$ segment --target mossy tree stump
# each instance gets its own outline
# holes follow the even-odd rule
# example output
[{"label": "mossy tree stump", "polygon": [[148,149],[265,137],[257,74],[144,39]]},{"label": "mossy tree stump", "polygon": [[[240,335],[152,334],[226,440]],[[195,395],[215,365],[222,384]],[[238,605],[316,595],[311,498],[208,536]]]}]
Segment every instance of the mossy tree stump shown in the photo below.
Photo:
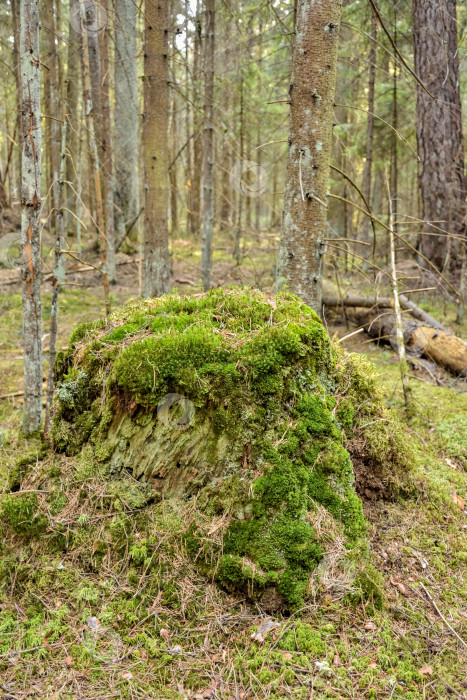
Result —
[{"label": "mossy tree stump", "polygon": [[[373,374],[335,349],[317,315],[292,295],[283,294],[272,300],[254,290],[219,290],[186,298],[175,296],[131,303],[104,321],[79,327],[72,336],[69,351],[59,357],[56,367],[57,393],[51,435],[56,449],[68,453],[112,481],[130,480],[146,502],[160,502],[187,520],[182,543],[201,571],[226,588],[260,599],[266,607],[298,608],[308,593],[312,574],[330,552],[340,548],[343,560],[357,562],[367,554],[362,504],[355,490],[352,463],[344,444],[357,419],[372,420],[384,411],[378,398]],[[381,450],[392,451],[389,435]]]}]

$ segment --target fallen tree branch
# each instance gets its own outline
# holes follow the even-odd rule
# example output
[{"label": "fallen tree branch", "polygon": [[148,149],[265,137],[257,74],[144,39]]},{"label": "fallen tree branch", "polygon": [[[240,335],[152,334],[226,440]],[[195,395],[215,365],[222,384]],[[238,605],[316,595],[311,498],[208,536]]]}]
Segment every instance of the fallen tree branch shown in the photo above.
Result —
[{"label": "fallen tree branch", "polygon": [[[348,295],[342,299],[336,296],[324,296],[323,301],[323,305],[331,307],[338,307],[342,306],[354,308],[382,309],[387,308],[394,308],[394,298],[381,298],[359,297],[355,295]],[[449,332],[441,323],[424,311],[413,302],[408,299],[405,295],[401,294],[399,297],[400,303],[402,308],[410,312],[413,317],[431,327],[449,333]]]}]

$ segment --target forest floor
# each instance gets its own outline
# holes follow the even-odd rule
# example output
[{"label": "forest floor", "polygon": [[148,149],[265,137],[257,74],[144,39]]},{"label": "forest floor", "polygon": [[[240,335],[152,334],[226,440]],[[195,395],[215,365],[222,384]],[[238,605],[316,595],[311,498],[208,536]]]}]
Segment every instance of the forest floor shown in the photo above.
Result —
[{"label": "forest floor", "polygon": [[[278,624],[260,643],[251,636],[266,620],[260,608],[227,594],[194,574],[162,589],[154,600],[144,595],[145,571],[136,582],[123,565],[118,577],[105,571],[72,571],[74,564],[67,554],[40,558],[35,588],[27,591],[19,582],[33,556],[25,549],[21,566],[17,565],[14,576],[5,577],[0,592],[0,686],[5,698],[96,699],[113,698],[217,698],[243,700],[254,698],[399,698],[410,699],[467,698],[467,520],[464,502],[467,497],[467,384],[420,360],[411,368],[411,387],[418,414],[407,431],[419,441],[418,466],[423,478],[416,497],[396,502],[364,499],[374,563],[384,576],[385,607],[378,611],[371,603],[355,607],[329,595],[317,595],[305,608],[289,618],[275,617]],[[6,489],[6,477],[21,456],[41,449],[38,441],[27,441],[19,435],[22,404],[21,301],[14,270],[0,270],[0,474]],[[65,347],[72,329],[79,323],[102,317],[104,308],[97,272],[75,271],[60,298],[60,347]],[[238,269],[225,250],[215,250],[213,279],[220,284],[254,284],[267,290],[273,279],[267,253],[275,241],[262,241],[261,255],[246,257]],[[346,342],[346,349],[365,353],[376,365],[387,402],[403,415],[402,395],[395,353],[374,344],[361,335]],[[174,241],[174,286],[184,293],[198,292],[198,261],[195,247],[184,241]],[[137,295],[138,264],[122,254],[120,283],[113,289],[115,306]],[[435,305],[426,300],[428,310],[449,323],[454,319],[454,306],[440,299]],[[340,316],[327,319],[331,335],[344,336],[349,331]],[[50,288],[44,294],[44,344],[46,348]]]}]

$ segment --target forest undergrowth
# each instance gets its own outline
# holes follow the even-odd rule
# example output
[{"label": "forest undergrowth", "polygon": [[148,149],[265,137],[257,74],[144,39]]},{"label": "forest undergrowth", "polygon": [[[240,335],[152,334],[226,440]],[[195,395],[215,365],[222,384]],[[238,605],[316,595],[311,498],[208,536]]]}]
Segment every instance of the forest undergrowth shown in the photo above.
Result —
[{"label": "forest undergrowth", "polygon": [[[46,524],[34,513],[43,493],[18,496],[7,496],[10,511],[5,526],[5,495],[3,499],[3,541],[5,549],[1,564],[0,639],[0,682],[5,697],[72,698],[406,698],[466,698],[467,585],[465,575],[467,561],[465,499],[467,492],[467,402],[465,382],[413,365],[411,383],[417,416],[407,430],[408,439],[416,443],[417,490],[409,497],[389,501],[379,500],[371,488],[361,495],[369,527],[371,554],[375,569],[383,575],[371,582],[379,594],[345,599],[336,594],[336,582],[324,577],[305,606],[290,615],[268,614],[244,598],[228,594],[199,574],[182,550],[158,538],[162,523],[154,521],[152,539],[138,530],[138,493],[109,496],[97,473],[66,505],[71,493],[56,493],[49,516],[60,513],[61,526],[55,535],[62,540],[73,527],[81,533],[84,551],[89,552],[89,532],[93,533],[91,561],[81,561],[79,543],[68,553],[62,543],[46,553],[39,544]],[[11,488],[11,476],[27,466],[29,473],[46,465],[52,477],[74,459],[70,457],[55,458],[41,441],[20,438],[21,396],[13,396],[0,402],[0,456],[4,493]],[[17,378],[21,363],[20,336],[21,308],[18,294],[4,294],[0,299],[2,394],[21,393]],[[387,404],[404,416],[396,355],[356,336],[354,348],[374,361]],[[103,311],[92,291],[67,289],[61,296],[59,347],[65,347],[71,330],[80,322],[97,319]],[[105,556],[110,545],[95,535],[109,516],[128,544],[116,569]],[[155,562],[162,573],[159,585],[150,573]],[[117,290],[120,304],[130,296],[132,290]],[[13,552],[8,544],[12,537],[24,544]],[[346,332],[342,325],[337,330],[342,337]]]}]

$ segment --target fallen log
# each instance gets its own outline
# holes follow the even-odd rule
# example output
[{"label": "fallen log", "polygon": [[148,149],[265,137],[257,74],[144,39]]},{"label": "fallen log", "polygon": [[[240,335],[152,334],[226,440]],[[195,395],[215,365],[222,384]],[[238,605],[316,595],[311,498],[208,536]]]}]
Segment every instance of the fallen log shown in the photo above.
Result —
[{"label": "fallen log", "polygon": [[[460,338],[443,330],[420,324],[413,320],[405,319],[403,325],[404,341],[408,357],[416,357],[423,356],[456,375],[467,376],[467,342]],[[390,343],[396,350],[397,346],[395,320],[392,314],[383,314],[365,321],[363,326],[371,337]]]},{"label": "fallen log", "polygon": [[[323,306],[336,307],[367,308],[376,310],[381,309],[394,308],[394,298],[381,298],[361,297],[349,294],[342,298],[335,296],[324,296],[323,301]],[[401,307],[405,310],[410,311],[411,315],[418,320],[431,327],[449,333],[449,331],[436,319],[430,315],[411,301],[404,295],[399,295]]]}]

